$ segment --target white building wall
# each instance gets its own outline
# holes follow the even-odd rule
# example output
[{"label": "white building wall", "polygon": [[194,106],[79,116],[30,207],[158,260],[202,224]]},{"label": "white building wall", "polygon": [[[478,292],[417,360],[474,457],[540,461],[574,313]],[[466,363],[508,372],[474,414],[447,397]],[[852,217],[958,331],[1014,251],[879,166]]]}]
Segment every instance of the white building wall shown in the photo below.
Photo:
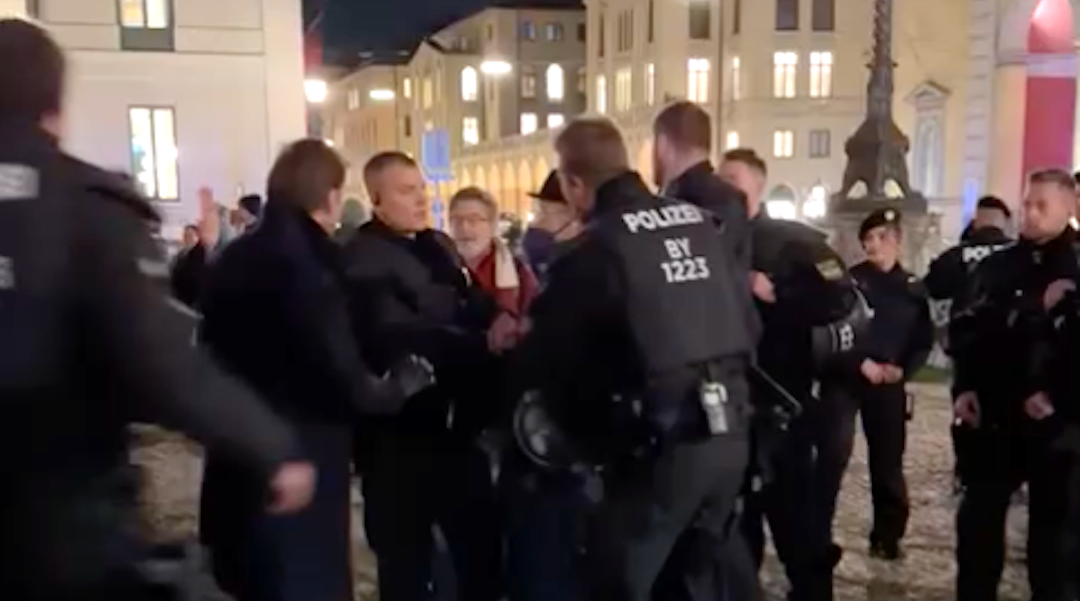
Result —
[{"label": "white building wall", "polygon": [[305,106],[303,89],[302,21],[300,0],[173,0],[175,47],[173,52],[121,51],[121,35],[116,0],[39,0],[40,18],[68,52],[70,63],[69,92],[67,100],[66,144],[73,153],[106,168],[128,171],[131,167],[128,108],[134,106],[169,107],[175,111],[180,201],[159,203],[171,234],[198,216],[197,190],[204,186],[210,187],[221,204],[233,205],[240,193],[263,192],[265,179],[274,156],[283,145],[305,135]]}]

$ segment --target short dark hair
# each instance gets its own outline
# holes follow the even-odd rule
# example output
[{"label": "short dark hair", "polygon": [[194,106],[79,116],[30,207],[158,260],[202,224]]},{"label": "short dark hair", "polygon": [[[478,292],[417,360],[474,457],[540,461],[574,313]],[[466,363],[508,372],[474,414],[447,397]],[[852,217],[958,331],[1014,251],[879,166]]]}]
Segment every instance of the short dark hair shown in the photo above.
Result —
[{"label": "short dark hair", "polygon": [[1055,184],[1064,189],[1075,193],[1077,190],[1077,184],[1072,174],[1062,169],[1054,168],[1049,168],[1036,171],[1029,176],[1029,184]]},{"label": "short dark hair", "polygon": [[494,221],[498,219],[498,205],[492,195],[481,188],[474,186],[469,186],[461,189],[454,193],[450,199],[448,209],[453,212],[455,206],[463,202],[472,201],[481,203],[489,214],[490,218]]},{"label": "short dark hair", "polygon": [[314,139],[304,139],[288,145],[277,158],[270,172],[267,188],[268,202],[283,202],[292,204],[308,212],[324,208],[330,192],[342,189],[345,181],[347,166],[340,156],[322,140]]},{"label": "short dark hair", "polygon": [[608,118],[587,117],[574,119],[560,132],[555,142],[555,148],[560,157],[560,169],[564,174],[577,177],[593,188],[629,170],[629,159],[626,144],[618,127]]},{"label": "short dark hair", "polygon": [[768,170],[766,162],[753,149],[747,148],[737,148],[725,152],[723,156],[723,161],[728,161],[741,163],[746,165],[759,172],[764,176],[768,176]]},{"label": "short dark hair", "polygon": [[977,203],[977,209],[986,209],[999,211],[1007,218],[1011,218],[1011,212],[1006,203],[1001,199],[992,195],[987,195],[979,199]]},{"label": "short dark hair", "polygon": [[417,162],[406,153],[399,151],[384,151],[378,153],[368,160],[363,169],[363,176],[364,182],[370,196],[374,199],[374,181],[383,171],[392,166],[402,166],[418,168]]},{"label": "short dark hair", "polygon": [[707,112],[698,105],[688,101],[678,101],[666,107],[659,113],[654,122],[654,132],[656,136],[662,135],[670,141],[679,149],[693,149],[711,152],[712,140],[712,128],[711,119]]},{"label": "short dark hair", "polygon": [[51,114],[59,113],[62,107],[66,66],[63,53],[59,46],[45,30],[29,21],[8,18],[0,20],[0,75],[0,115],[38,121]]}]

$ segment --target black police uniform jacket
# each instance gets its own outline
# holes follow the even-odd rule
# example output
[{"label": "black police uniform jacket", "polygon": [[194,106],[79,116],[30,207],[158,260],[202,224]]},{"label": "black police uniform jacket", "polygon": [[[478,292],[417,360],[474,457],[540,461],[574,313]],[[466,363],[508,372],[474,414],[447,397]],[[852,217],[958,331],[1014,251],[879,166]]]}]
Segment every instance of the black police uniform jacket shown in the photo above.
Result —
[{"label": "black police uniform jacket", "polygon": [[846,355],[840,363],[844,376],[848,381],[860,383],[866,381],[858,370],[864,359],[895,365],[903,370],[905,379],[909,378],[925,364],[933,345],[933,328],[927,294],[921,281],[898,264],[885,273],[867,260],[854,266],[850,270],[873,312],[873,317],[865,334],[856,343],[855,349]]},{"label": "black police uniform jacket", "polygon": [[[296,452],[294,436],[247,389],[228,379],[190,345],[194,321],[167,300],[167,267],[149,232],[158,219],[150,205],[118,177],[62,154],[55,139],[31,124],[0,122],[0,165],[22,164],[37,171],[39,188],[31,206],[11,201],[0,203],[0,255],[14,258],[15,285],[0,290],[0,314],[17,305],[16,297],[28,291],[59,322],[53,332],[48,376],[12,391],[0,376],[0,405],[5,429],[0,437],[0,469],[4,490],[0,497],[0,586],[6,598],[84,597],[105,589],[130,573],[147,554],[138,536],[136,503],[138,480],[128,461],[129,422],[156,422],[219,450],[266,477]],[[43,258],[59,247],[68,260],[58,263],[26,261],[33,268],[60,270],[59,287],[39,288],[48,274],[20,272],[19,241],[29,243],[21,249]],[[29,207],[54,207],[49,228],[18,229],[36,220],[24,212]]]},{"label": "black police uniform jacket", "polygon": [[[602,463],[619,460],[630,449],[640,447],[642,435],[677,439],[703,435],[704,425],[695,388],[705,376],[704,364],[731,358],[740,366],[725,374],[733,403],[746,403],[747,388],[741,367],[756,343],[752,302],[739,267],[713,216],[687,203],[654,197],[636,173],[627,173],[600,186],[583,232],[565,246],[565,254],[549,268],[549,281],[531,308],[531,326],[515,357],[514,388],[520,392],[535,390],[542,394],[553,418],[577,444],[584,460]],[[625,404],[613,402],[613,395],[646,401],[640,415]]]},{"label": "black police uniform jacket", "polygon": [[[496,358],[488,351],[486,332],[499,311],[493,299],[472,282],[450,238],[436,230],[425,230],[411,238],[399,235],[376,218],[359,227],[343,248],[351,305],[357,337],[363,341],[364,356],[377,370],[387,369],[409,353],[427,358],[435,368],[437,384],[413,397],[398,416],[363,420],[361,446],[393,439],[434,440],[452,432],[469,439],[491,423],[496,406],[499,383],[492,369]],[[378,447],[359,449],[361,455]]]},{"label": "black police uniform jacket", "polygon": [[971,232],[963,242],[947,250],[930,263],[928,272],[923,281],[930,298],[935,301],[948,303],[948,313],[951,317],[962,307],[954,301],[964,292],[979,264],[990,255],[1007,247],[1013,242],[1001,229],[993,227],[984,227]]},{"label": "black police uniform jacket", "polygon": [[318,471],[317,490],[310,506],[291,516],[267,516],[264,510],[266,500],[261,485],[247,471],[210,451],[207,457],[202,495],[201,536],[212,552],[215,575],[223,589],[239,598],[253,600],[347,599],[351,593],[350,548],[350,497],[352,424],[357,415],[381,402],[375,391],[364,386],[370,375],[354,342],[338,247],[319,225],[284,199],[270,197],[262,221],[227,246],[215,260],[203,297],[201,339],[223,366],[261,393],[274,411],[293,425],[299,435],[303,456],[314,463]]},{"label": "black police uniform jacket", "polygon": [[768,303],[755,299],[763,326],[757,357],[759,365],[782,386],[801,401],[809,396],[817,370],[811,336],[813,328],[826,326],[849,316],[855,304],[854,282],[842,260],[828,244],[825,234],[805,224],[793,221],[772,219],[762,212],[751,220],[752,242],[752,268],[765,274],[773,283],[776,302]]},{"label": "black police uniform jacket", "polygon": [[961,296],[963,308],[950,323],[949,334],[955,361],[954,387],[956,394],[972,391],[979,395],[982,423],[1008,427],[1024,422],[1023,402],[1035,392],[1052,392],[1053,323],[1044,307],[1043,296],[1049,284],[1059,279],[1074,280],[1079,273],[1073,247],[1077,233],[1070,228],[1057,237],[1043,244],[1021,238],[1017,243],[988,257],[978,267],[965,293]]},{"label": "black police uniform jacket", "polygon": [[745,194],[719,178],[708,161],[703,161],[690,168],[667,185],[663,191],[663,195],[686,201],[711,212],[723,225],[725,232],[725,239],[729,241],[740,264],[747,268],[751,260],[751,229],[746,209]]}]

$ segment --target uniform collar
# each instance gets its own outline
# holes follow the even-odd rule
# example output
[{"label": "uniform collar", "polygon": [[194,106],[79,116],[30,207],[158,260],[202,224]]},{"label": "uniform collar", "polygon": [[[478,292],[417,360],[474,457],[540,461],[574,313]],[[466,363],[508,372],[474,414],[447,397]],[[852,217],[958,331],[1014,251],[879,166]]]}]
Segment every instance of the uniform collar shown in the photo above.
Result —
[{"label": "uniform collar", "polygon": [[586,222],[604,214],[616,211],[620,208],[638,201],[644,198],[653,198],[653,195],[637,172],[628,171],[607,181],[598,188],[595,195],[595,202],[593,207],[586,216]]}]

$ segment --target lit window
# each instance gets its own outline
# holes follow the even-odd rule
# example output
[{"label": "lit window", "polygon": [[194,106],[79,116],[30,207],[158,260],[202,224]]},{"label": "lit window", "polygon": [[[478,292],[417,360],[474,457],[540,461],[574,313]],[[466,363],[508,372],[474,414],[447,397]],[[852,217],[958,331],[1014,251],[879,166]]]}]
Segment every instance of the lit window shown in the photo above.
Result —
[{"label": "lit window", "polygon": [[522,113],[520,117],[520,133],[526,135],[534,133],[538,128],[538,121],[536,113]]},{"label": "lit window", "polygon": [[547,129],[555,129],[562,126],[565,122],[564,115],[559,113],[551,113],[547,115]]},{"label": "lit window", "polygon": [[134,107],[129,109],[129,121],[131,140],[131,159],[134,178],[146,196],[158,200],[177,200],[179,196],[178,173],[178,152],[176,144],[176,136],[174,112],[171,108]]},{"label": "lit window", "polygon": [[553,101],[561,101],[564,97],[565,79],[562,67],[557,64],[553,64],[548,67],[546,74],[546,88],[548,100]]},{"label": "lit window", "polygon": [[708,94],[710,64],[708,59],[700,58],[692,58],[688,60],[688,81],[687,96],[690,101],[694,102],[703,103],[708,102],[709,92]]},{"label": "lit window", "polygon": [[536,76],[532,67],[526,67],[522,69],[521,78],[521,94],[522,98],[531,99],[536,97]]},{"label": "lit window", "polygon": [[564,37],[564,26],[560,23],[548,23],[545,29],[547,41],[562,41]]},{"label": "lit window", "polygon": [[169,0],[120,0],[120,19],[122,27],[133,29],[167,29],[170,25],[170,14],[171,4]]},{"label": "lit window", "polygon": [[832,84],[833,52],[810,52],[810,87],[809,92],[811,97],[818,98],[829,98],[832,94]]},{"label": "lit window", "polygon": [[726,149],[730,150],[740,147],[740,138],[738,132],[733,131],[729,131],[726,135]]},{"label": "lit window", "polygon": [[825,216],[827,212],[827,190],[823,185],[818,184],[811,188],[809,196],[803,206],[802,211],[804,217],[808,219],[819,219]]},{"label": "lit window", "polygon": [[739,100],[741,97],[741,62],[740,57],[736,56],[732,58],[731,65],[731,75],[732,79],[731,83],[732,97],[733,100]]},{"label": "lit window", "polygon": [[480,139],[478,118],[474,117],[464,117],[462,124],[462,138],[464,145],[469,146],[475,145],[479,143]]},{"label": "lit window", "polygon": [[791,158],[794,154],[794,135],[792,130],[778,130],[774,132],[774,142],[773,155],[777,158]]},{"label": "lit window", "polygon": [[353,88],[348,91],[346,98],[347,110],[356,110],[359,106],[360,102],[360,98],[359,89]]},{"label": "lit window", "polygon": [[616,112],[621,112],[629,110],[633,104],[632,89],[632,70],[628,67],[615,72],[615,87],[614,108]]},{"label": "lit window", "polygon": [[645,79],[644,83],[645,87],[645,100],[648,105],[653,105],[656,101],[655,74],[655,64],[651,63],[645,65]]},{"label": "lit window", "polygon": [[796,95],[796,75],[798,60],[798,53],[790,51],[774,52],[774,97],[779,98],[794,98]]},{"label": "lit window", "polygon": [[607,95],[606,80],[605,76],[601,75],[597,77],[596,84],[596,110],[600,113],[607,113]]},{"label": "lit window", "polygon": [[412,93],[411,78],[405,78],[403,82],[403,94],[406,99],[412,98]]},{"label": "lit window", "polygon": [[478,98],[478,75],[476,69],[470,66],[463,69],[461,73],[461,88],[462,100],[467,101],[476,101]]},{"label": "lit window", "polygon": [[428,77],[423,80],[422,89],[422,104],[424,109],[430,108],[433,103],[433,91],[432,80]]}]

